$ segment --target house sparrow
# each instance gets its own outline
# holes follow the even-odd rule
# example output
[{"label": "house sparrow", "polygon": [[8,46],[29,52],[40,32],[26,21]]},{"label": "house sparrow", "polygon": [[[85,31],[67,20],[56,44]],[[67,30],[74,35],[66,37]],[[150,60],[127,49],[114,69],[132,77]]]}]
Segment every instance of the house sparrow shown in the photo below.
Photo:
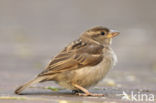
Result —
[{"label": "house sparrow", "polygon": [[116,55],[115,54],[111,48],[110,45],[113,37],[118,36],[119,32],[112,30],[109,29],[102,26],[98,26],[90,29],[83,33],[82,34],[79,39],[78,39],[74,41],[68,45],[56,56],[52,59],[48,65],[36,78],[25,84],[16,89],[14,93],[19,94],[27,87],[29,87],[34,84],[46,81],[54,81],[65,88],[77,91],[81,91],[84,93],[77,92],[76,94],[84,96],[103,96],[103,94],[98,94],[90,93],[86,88],[93,86],[103,79],[106,74],[108,73],[109,69],[113,67],[117,61]]}]

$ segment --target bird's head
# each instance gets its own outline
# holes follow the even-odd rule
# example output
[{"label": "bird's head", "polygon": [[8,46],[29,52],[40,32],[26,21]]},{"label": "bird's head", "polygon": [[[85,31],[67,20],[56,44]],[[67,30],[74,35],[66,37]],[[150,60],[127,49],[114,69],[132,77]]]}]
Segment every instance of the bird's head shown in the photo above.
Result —
[{"label": "bird's head", "polygon": [[99,27],[95,27],[88,30],[81,35],[81,37],[87,38],[99,43],[100,43],[100,44],[105,46],[106,45],[110,45],[113,37],[117,36],[119,33],[118,31],[109,29],[105,27],[101,26],[97,26]]}]

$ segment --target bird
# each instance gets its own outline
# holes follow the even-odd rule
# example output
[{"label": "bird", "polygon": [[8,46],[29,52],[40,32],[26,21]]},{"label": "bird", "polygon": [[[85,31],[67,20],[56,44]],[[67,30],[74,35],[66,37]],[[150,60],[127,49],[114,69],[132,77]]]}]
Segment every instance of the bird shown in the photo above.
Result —
[{"label": "bird", "polygon": [[34,84],[43,82],[48,81],[54,81],[61,86],[67,89],[69,89],[73,91],[79,96],[104,96],[104,94],[100,94],[92,93],[88,91],[89,88],[94,86],[100,81],[103,79],[110,69],[114,67],[114,66],[117,62],[117,57],[111,47],[112,39],[114,37],[120,34],[117,30],[113,30],[103,26],[97,26],[89,29],[82,33],[81,34],[79,38],[70,43],[61,51],[54,57],[53,57],[43,71],[40,73],[32,80],[19,87],[15,90],[15,94],[21,94],[21,93],[24,89],[29,87]]}]

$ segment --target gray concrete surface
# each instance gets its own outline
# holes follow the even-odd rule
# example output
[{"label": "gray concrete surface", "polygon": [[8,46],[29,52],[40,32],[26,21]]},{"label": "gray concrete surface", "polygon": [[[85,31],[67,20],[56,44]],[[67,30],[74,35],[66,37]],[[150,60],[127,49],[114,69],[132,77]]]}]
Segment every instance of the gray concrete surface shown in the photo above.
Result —
[{"label": "gray concrete surface", "polygon": [[[124,90],[129,95],[133,92],[140,94],[152,94],[156,96],[156,46],[155,34],[156,30],[156,1],[154,0],[80,0],[76,1],[72,0],[32,0],[34,1],[26,0],[0,0],[0,102],[5,103],[35,103],[33,102],[44,103],[54,102],[59,103],[88,103],[92,102],[109,103],[118,103],[131,102],[121,100],[122,96],[117,95],[123,93]],[[41,84],[37,84],[35,88],[29,88],[24,91],[24,95],[15,95],[13,92],[18,86],[32,79],[36,75],[41,72],[51,58],[56,55],[59,51],[71,41],[76,39],[84,30],[97,25],[103,25],[121,32],[120,36],[116,37],[113,41],[113,45],[112,46],[118,57],[118,63],[116,67],[110,71],[106,78],[97,85],[89,90],[92,92],[99,93],[104,93],[105,97],[81,97],[73,95],[70,90],[64,90],[53,91],[42,88],[49,86],[61,88],[53,82],[49,82]]]}]

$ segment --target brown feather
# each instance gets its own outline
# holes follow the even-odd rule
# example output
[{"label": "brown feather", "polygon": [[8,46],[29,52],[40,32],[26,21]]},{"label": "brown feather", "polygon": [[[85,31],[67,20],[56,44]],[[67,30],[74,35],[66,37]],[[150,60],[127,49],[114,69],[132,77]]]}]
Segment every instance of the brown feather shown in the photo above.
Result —
[{"label": "brown feather", "polygon": [[87,43],[86,43],[80,39],[77,40],[71,43],[67,46],[69,48],[66,48],[62,51],[50,62],[48,66],[44,71],[39,74],[39,76],[55,74],[55,73],[59,73],[65,71],[73,70],[75,69],[79,69],[85,66],[92,66],[96,65],[101,62],[103,58],[102,51],[103,47],[102,45],[98,45],[94,43],[95,44]]}]

